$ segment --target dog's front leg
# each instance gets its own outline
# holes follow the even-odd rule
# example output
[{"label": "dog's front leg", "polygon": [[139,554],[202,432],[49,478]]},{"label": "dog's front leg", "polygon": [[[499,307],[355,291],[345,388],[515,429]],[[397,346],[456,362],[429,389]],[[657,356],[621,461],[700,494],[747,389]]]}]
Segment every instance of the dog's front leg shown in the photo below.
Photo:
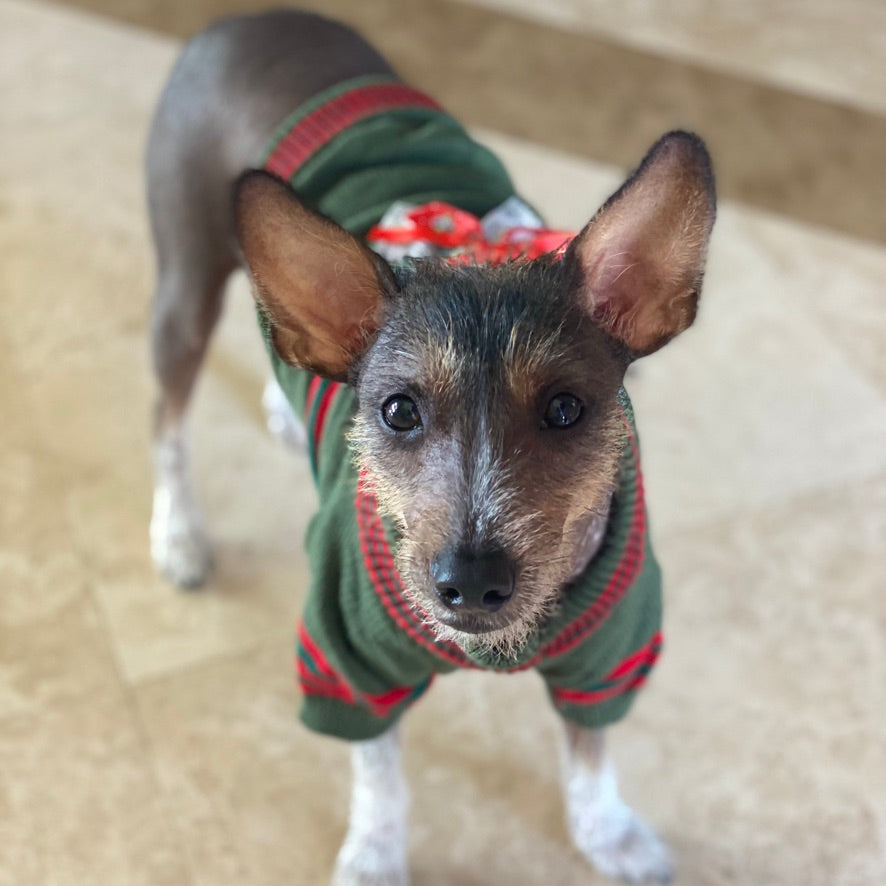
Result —
[{"label": "dog's front leg", "polygon": [[352,747],[353,781],[348,834],[338,855],[333,886],[408,886],[406,815],[408,807],[408,788],[402,771],[399,734],[396,726],[376,739],[354,743]]},{"label": "dog's front leg", "polygon": [[597,869],[608,876],[634,882],[667,882],[673,877],[673,865],[667,848],[654,832],[619,797],[615,769],[606,756],[603,730],[586,729],[571,723],[566,723],[562,758],[564,789],[568,825],[575,845]]}]

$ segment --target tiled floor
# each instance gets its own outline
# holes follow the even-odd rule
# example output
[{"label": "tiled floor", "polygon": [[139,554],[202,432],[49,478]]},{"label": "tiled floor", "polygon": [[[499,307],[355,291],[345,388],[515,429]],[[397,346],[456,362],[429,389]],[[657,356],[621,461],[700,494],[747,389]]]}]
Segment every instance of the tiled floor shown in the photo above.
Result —
[{"label": "tiled floor", "polygon": [[[207,15],[209,4],[161,5],[135,0],[104,10],[140,22],[138,29],[60,6],[0,0],[0,659],[0,882],[1,886],[314,885],[325,882],[345,824],[347,749],[298,727],[290,658],[291,632],[306,578],[300,540],[313,503],[307,467],[267,439],[257,405],[265,368],[243,279],[237,280],[192,419],[199,484],[219,553],[215,580],[202,593],[178,594],[153,575],[147,555],[149,376],[145,332],[152,273],[139,166],[151,107],[180,42],[144,28],[173,31],[177,17]],[[677,82],[710,64],[708,109],[720,95],[756,90],[785,133],[807,121],[855,120],[843,149],[799,127],[795,143],[811,142],[805,167],[772,159],[755,139],[724,153],[726,187],[698,328],[640,366],[631,384],[643,436],[653,523],[667,578],[667,648],[649,688],[614,738],[626,795],[660,828],[679,854],[680,882],[693,886],[880,886],[886,879],[886,237],[876,193],[886,180],[878,134],[886,131],[880,93],[854,90],[884,71],[880,4],[855,0],[835,27],[828,4],[805,5],[780,40],[759,30],[769,7],[744,5],[741,23],[721,4],[682,4],[680,16],[627,31],[629,16],[647,4],[608,4],[551,3],[547,15],[571,15],[568,35],[538,24],[542,38],[611,53],[611,71],[636,62]],[[406,723],[407,760],[414,796],[411,856],[416,884],[572,884],[597,882],[567,843],[556,784],[555,719],[534,676],[455,675],[439,682]],[[544,128],[520,129],[516,103],[488,115],[464,78],[442,76],[447,103],[464,111],[508,162],[524,192],[559,224],[578,226],[620,179],[617,168],[637,160],[650,120],[670,125],[660,107],[624,115],[616,89],[596,119],[622,119],[617,157],[592,142],[578,151],[572,109],[552,100]],[[457,8],[497,25],[475,38],[492,52],[508,52],[533,12],[516,0],[495,0],[501,11],[423,0],[430,16]],[[399,67],[419,66],[410,37],[427,25],[400,20],[385,39]],[[716,146],[734,141],[742,127],[699,112],[698,125]],[[369,4],[336,0],[328,5],[366,17]],[[874,205],[882,221],[866,238],[858,236]],[[768,175],[785,200],[760,200]],[[373,5],[380,20],[396,12],[398,0]],[[767,132],[766,113],[746,121],[748,131]],[[572,55],[564,55],[562,78],[573,82]],[[493,70],[483,90],[501,89]]]}]

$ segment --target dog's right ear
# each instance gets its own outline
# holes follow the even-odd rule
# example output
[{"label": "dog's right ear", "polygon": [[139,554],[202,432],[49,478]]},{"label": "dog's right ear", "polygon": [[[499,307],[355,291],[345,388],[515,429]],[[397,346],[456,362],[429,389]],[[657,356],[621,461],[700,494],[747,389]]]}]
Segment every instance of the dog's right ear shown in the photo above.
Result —
[{"label": "dog's right ear", "polygon": [[577,270],[580,294],[596,322],[625,348],[633,359],[653,352],[691,325],[695,317],[709,239],[716,212],[716,199],[710,156],[699,137],[678,131],[666,134],[651,149],[629,180],[609,199],[569,247],[564,261]]},{"label": "dog's right ear", "polygon": [[237,240],[252,276],[254,297],[271,321],[273,343],[280,357],[290,364],[336,380],[347,380],[349,368],[364,352],[381,323],[386,294],[397,290],[395,279],[388,265],[343,228],[305,207],[285,183],[262,171],[249,171],[239,178],[234,190],[234,217]]}]

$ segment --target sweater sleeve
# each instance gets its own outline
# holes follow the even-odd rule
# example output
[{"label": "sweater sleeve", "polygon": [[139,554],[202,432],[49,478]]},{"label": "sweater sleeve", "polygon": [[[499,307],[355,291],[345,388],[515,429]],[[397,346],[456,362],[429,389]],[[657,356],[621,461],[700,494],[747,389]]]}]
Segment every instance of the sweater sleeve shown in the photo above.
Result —
[{"label": "sweater sleeve", "polygon": [[562,716],[583,726],[598,728],[614,723],[628,712],[639,689],[644,684],[658,657],[662,647],[661,619],[662,607],[660,571],[647,540],[642,568],[628,592],[608,615],[600,626],[579,643],[544,661],[539,667],[552,702]]},{"label": "sweater sleeve", "polygon": [[300,627],[297,648],[297,675],[302,694],[300,718],[308,728],[321,733],[348,740],[364,740],[376,737],[389,729],[409,706],[428,688],[432,678],[430,674],[413,686],[392,686],[386,690],[371,692],[359,688],[344,674],[333,666],[302,623]]},{"label": "sweater sleeve", "polygon": [[[354,501],[356,479],[345,462],[336,485],[330,484],[307,533],[307,550],[311,568],[311,579],[297,641],[297,673],[302,692],[301,720],[312,730],[349,740],[364,740],[384,733],[429,686],[434,669],[429,658],[394,622],[370,578],[356,521]],[[321,462],[327,450],[320,445]]]},{"label": "sweater sleeve", "polygon": [[568,681],[554,677],[546,681],[549,695],[554,705],[564,718],[590,728],[600,728],[618,721],[628,712],[640,687],[644,684],[661,650],[662,634],[656,631],[645,643],[628,653],[613,667],[601,674],[586,673]]}]

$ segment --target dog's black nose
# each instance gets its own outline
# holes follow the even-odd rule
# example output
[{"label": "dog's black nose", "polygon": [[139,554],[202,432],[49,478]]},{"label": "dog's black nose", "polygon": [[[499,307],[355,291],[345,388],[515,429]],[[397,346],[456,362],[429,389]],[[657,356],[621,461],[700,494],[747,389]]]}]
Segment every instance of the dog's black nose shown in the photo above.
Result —
[{"label": "dog's black nose", "polygon": [[436,557],[431,566],[431,573],[438,598],[449,609],[463,613],[490,613],[499,610],[512,597],[514,586],[514,569],[508,557],[500,550],[477,553],[465,548],[454,548],[446,550]]}]

